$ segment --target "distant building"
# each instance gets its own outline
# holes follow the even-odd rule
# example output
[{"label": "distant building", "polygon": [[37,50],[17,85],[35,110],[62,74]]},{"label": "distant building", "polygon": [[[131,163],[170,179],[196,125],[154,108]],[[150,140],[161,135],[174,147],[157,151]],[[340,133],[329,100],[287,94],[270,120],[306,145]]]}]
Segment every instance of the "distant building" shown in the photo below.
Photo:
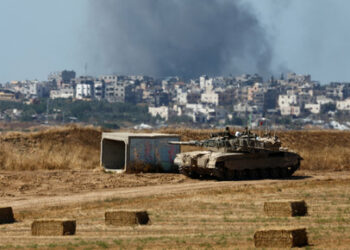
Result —
[{"label": "distant building", "polygon": [[301,110],[299,106],[282,106],[284,107],[280,107],[281,115],[284,116],[300,116]]},{"label": "distant building", "polygon": [[297,95],[279,95],[278,99],[278,103],[279,107],[287,107],[291,105],[296,105],[297,103]]},{"label": "distant building", "polygon": [[200,77],[200,87],[201,89],[206,91],[210,91],[212,90],[214,86],[213,85],[213,78],[209,78],[209,77],[205,75]]},{"label": "distant building", "polygon": [[334,100],[330,98],[325,97],[327,96],[321,95],[323,96],[317,96],[316,98],[316,102],[321,105],[323,105],[329,103],[334,103]]},{"label": "distant building", "polygon": [[126,83],[122,77],[119,77],[115,75],[107,75],[99,77],[105,82],[105,99],[109,102],[117,102],[124,103],[125,101],[125,91]]},{"label": "distant building", "polygon": [[166,106],[163,106],[159,107],[149,107],[149,112],[153,117],[157,117],[158,114],[162,119],[163,119],[167,121],[169,117],[169,108]]},{"label": "distant building", "polygon": [[50,98],[53,99],[65,98],[64,99],[70,98],[74,98],[74,89],[72,88],[60,88],[62,89],[55,90],[51,90],[50,93]]},{"label": "distant building", "polygon": [[88,99],[92,98],[92,89],[90,84],[82,83],[78,83],[76,86],[76,98],[79,99]]},{"label": "distant building", "polygon": [[201,101],[202,103],[213,104],[216,106],[219,104],[219,94],[218,94],[214,92],[208,92],[210,91],[206,92],[205,92],[201,94]]},{"label": "distant building", "polygon": [[105,84],[104,80],[95,80],[94,83],[94,98],[97,100],[101,100],[105,99]]},{"label": "distant building", "polygon": [[[76,72],[74,71],[64,70],[59,72],[55,72],[51,73],[48,77],[48,80],[55,83],[58,88],[67,87],[70,85],[72,80],[76,77]],[[67,86],[64,86],[65,85]]]},{"label": "distant building", "polygon": [[319,104],[305,104],[304,108],[308,110],[312,113],[315,114],[319,114],[321,110],[321,105]]},{"label": "distant building", "polygon": [[95,79],[92,77],[86,76],[82,76],[76,79],[76,84],[75,97],[78,99],[92,99],[94,96],[94,83]]},{"label": "distant building", "polygon": [[14,93],[10,91],[8,91],[0,90],[0,100],[5,101],[12,101],[16,99],[16,97],[15,93]]},{"label": "distant building", "polygon": [[338,110],[342,110],[347,111],[345,110],[350,110],[350,98],[347,99],[343,101],[337,101],[336,103],[336,107]]}]

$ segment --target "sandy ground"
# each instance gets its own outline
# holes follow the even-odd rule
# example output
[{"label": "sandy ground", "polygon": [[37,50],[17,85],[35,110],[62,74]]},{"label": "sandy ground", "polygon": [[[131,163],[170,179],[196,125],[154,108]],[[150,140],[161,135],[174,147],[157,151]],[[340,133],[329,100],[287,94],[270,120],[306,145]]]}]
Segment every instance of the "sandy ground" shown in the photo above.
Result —
[{"label": "sandy ground", "polygon": [[177,174],[113,174],[100,171],[39,171],[31,172],[30,171],[21,173],[13,172],[0,172],[1,189],[0,194],[3,206],[9,206],[20,209],[28,209],[34,207],[64,206],[73,205],[118,198],[133,198],[150,196],[155,195],[170,195],[176,193],[182,193],[190,191],[210,189],[225,188],[256,185],[274,185],[280,183],[293,183],[307,180],[308,182],[315,181],[333,179],[348,179],[350,176],[348,172],[331,172],[317,173],[307,172],[299,173],[291,178],[282,180],[274,180],[270,179],[262,180],[232,181],[199,180],[193,179]]},{"label": "sandy ground", "polygon": [[[210,180],[193,180],[181,175],[171,174],[143,174],[121,175],[109,174],[98,171],[36,171],[32,172],[0,172],[1,206],[13,206],[17,222],[9,225],[0,225],[0,247],[12,249],[16,247],[54,249],[95,249],[99,248],[144,249],[184,248],[221,249],[254,248],[252,236],[257,229],[275,226],[307,227],[311,248],[347,248],[350,244],[350,172],[297,172],[293,178],[285,180],[267,180],[222,182]],[[30,227],[32,220],[40,218],[61,218],[64,217],[77,219],[77,235],[68,237],[35,237],[30,235]],[[266,218],[262,212],[263,202],[276,199],[304,199],[309,207],[309,216],[302,218]],[[104,212],[110,208],[145,209],[150,212],[151,224],[146,226],[113,228],[104,225]]]},{"label": "sandy ground", "polygon": [[60,195],[69,196],[73,194],[83,193],[101,190],[113,190],[121,188],[168,184],[188,182],[197,182],[182,175],[174,174],[118,174],[106,173],[101,170],[89,171],[71,171],[60,170],[54,171],[38,170],[36,171],[0,171],[0,196],[2,201],[9,201],[25,199],[26,196],[33,200],[35,197],[50,196],[56,196]]}]

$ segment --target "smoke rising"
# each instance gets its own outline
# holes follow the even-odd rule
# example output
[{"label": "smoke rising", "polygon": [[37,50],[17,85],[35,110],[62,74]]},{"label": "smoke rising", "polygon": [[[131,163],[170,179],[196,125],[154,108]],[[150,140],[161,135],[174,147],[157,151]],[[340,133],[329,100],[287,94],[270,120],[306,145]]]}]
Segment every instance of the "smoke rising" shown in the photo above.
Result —
[{"label": "smoke rising", "polygon": [[104,72],[108,71],[123,74],[143,74],[155,76],[166,76],[177,75],[186,78],[196,77],[203,74],[218,75],[249,73],[258,73],[264,75],[270,72],[270,65],[272,57],[272,51],[267,34],[248,5],[244,4],[238,0],[102,0],[89,0],[89,21],[92,43],[90,49],[90,54],[95,62],[94,67],[104,67]]}]

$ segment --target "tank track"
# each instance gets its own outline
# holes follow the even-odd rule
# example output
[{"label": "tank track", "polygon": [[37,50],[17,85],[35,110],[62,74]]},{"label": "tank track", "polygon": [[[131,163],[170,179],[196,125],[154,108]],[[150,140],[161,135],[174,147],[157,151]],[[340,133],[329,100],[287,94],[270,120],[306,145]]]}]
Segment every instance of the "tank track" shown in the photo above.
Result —
[{"label": "tank track", "polygon": [[179,173],[187,176],[192,178],[196,178],[224,180],[246,180],[269,179],[279,179],[288,178],[292,176],[294,172],[298,169],[300,165],[299,164],[288,168],[283,167],[260,169],[231,170],[226,168],[219,167],[211,170],[207,169],[192,167],[185,167],[183,166],[179,167]]}]

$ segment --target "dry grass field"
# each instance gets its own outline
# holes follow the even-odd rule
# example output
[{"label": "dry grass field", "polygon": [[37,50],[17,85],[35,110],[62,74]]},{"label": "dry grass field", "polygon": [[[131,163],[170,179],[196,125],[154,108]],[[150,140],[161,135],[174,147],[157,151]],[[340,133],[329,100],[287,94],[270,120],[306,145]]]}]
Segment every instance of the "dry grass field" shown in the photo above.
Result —
[{"label": "dry grass field", "polygon": [[[349,162],[350,132],[316,131],[291,131],[277,133],[285,146],[301,154],[304,159],[301,168],[292,179],[219,182],[211,180],[193,180],[181,175],[173,174],[136,174],[118,175],[105,173],[99,169],[99,154],[101,130],[90,127],[81,127],[71,126],[30,133],[5,133],[0,136],[0,188],[1,206],[12,206],[17,223],[0,225],[0,249],[28,248],[33,249],[227,249],[254,249],[253,235],[256,230],[271,227],[306,227],[309,238],[309,249],[348,249],[350,244],[350,166]],[[43,237],[31,236],[30,227],[33,219],[64,218],[77,220],[77,230],[75,236],[47,236]],[[308,216],[288,218],[266,217],[263,212],[264,202],[281,199],[305,200],[308,206]],[[151,223],[145,226],[110,227],[104,224],[104,211],[113,209],[148,210]],[[211,131],[165,129],[161,131],[181,134],[183,140],[194,139],[204,139]]]},{"label": "dry grass field", "polygon": [[91,127],[66,126],[68,127],[59,127],[37,132],[25,133],[27,132],[9,132],[0,136],[0,169],[5,170],[33,170],[46,169],[50,170],[59,169],[92,169],[99,166],[99,148],[101,137],[101,130]]},{"label": "dry grass field", "polygon": [[[37,170],[42,169],[53,170],[58,169],[73,170],[79,170],[94,169],[99,167],[99,155],[101,135],[102,130],[98,128],[73,126],[67,126],[65,127],[59,127],[37,132],[10,132],[0,135],[0,170]],[[301,169],[306,170],[350,170],[350,132],[338,131],[278,131],[276,134],[281,138],[282,146],[286,147],[300,154],[305,159],[302,163]],[[180,128],[178,129],[163,129],[156,132],[173,133],[180,134],[183,140],[199,140],[207,138],[213,130],[204,130],[184,129]],[[184,146],[181,150],[196,150],[195,147]],[[153,132],[151,131],[141,131],[144,132]]]}]

